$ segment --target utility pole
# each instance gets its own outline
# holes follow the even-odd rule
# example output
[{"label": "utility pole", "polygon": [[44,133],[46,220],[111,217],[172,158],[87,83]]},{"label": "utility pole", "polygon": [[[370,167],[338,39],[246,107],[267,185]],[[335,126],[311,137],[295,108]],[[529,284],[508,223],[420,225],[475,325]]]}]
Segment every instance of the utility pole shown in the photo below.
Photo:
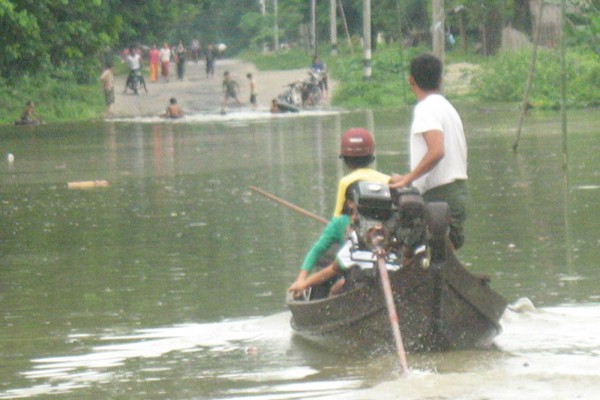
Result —
[{"label": "utility pole", "polygon": [[444,0],[432,0],[432,22],[433,20],[432,29],[432,51],[434,55],[444,63],[445,43]]},{"label": "utility pole", "polygon": [[311,46],[313,51],[313,55],[317,56],[317,50],[316,29],[316,0],[311,0]]},{"label": "utility pole", "polygon": [[363,47],[364,59],[363,80],[370,80],[372,74],[371,61],[371,0],[363,0]]},{"label": "utility pole", "polygon": [[337,0],[329,0],[330,4],[330,30],[331,52],[332,57],[337,55],[337,25],[336,6]]},{"label": "utility pole", "polygon": [[274,51],[277,51],[279,48],[279,44],[278,13],[278,0],[273,0],[274,14]]},{"label": "utility pole", "polygon": [[[265,0],[259,0],[259,3],[261,7],[261,15],[264,22],[264,20],[266,13],[266,7]],[[267,53],[267,45],[266,41],[263,41],[263,53]]]}]

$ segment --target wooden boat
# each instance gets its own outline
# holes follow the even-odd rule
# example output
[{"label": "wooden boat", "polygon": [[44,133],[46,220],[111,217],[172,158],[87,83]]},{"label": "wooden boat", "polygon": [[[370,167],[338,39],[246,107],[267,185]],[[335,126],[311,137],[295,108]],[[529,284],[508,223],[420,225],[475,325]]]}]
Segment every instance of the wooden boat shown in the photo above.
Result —
[{"label": "wooden boat", "polygon": [[[388,271],[404,346],[409,351],[440,351],[458,349],[489,347],[501,330],[499,321],[507,305],[505,299],[491,288],[487,277],[478,277],[467,271],[448,246],[446,217],[447,207],[445,203],[440,203],[444,206],[431,213],[433,217],[426,218],[429,233],[427,258],[416,257],[407,265]],[[291,324],[294,331],[301,336],[329,347],[359,350],[370,352],[388,351],[394,347],[394,339],[384,296],[376,267],[369,269],[353,267],[347,275],[341,294],[328,297],[326,287],[314,287],[304,299],[294,299],[292,293],[287,293],[286,302],[292,314]]]}]

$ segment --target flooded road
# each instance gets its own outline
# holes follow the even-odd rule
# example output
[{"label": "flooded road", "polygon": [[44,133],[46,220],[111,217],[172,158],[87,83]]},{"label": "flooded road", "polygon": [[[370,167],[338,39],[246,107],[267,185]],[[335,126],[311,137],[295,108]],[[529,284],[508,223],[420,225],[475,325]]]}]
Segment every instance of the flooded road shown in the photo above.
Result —
[{"label": "flooded road", "polygon": [[[345,173],[337,156],[340,133],[353,126],[365,126],[376,134],[377,168],[385,172],[403,172],[408,164],[406,133],[409,110],[310,113],[294,117],[240,111],[224,117],[200,115],[175,124],[150,118],[96,124],[48,125],[27,129],[0,127],[0,194],[2,203],[0,237],[0,398],[255,399],[436,399],[594,398],[600,387],[598,376],[600,341],[597,337],[599,314],[600,183],[597,151],[600,139],[593,128],[599,111],[580,112],[571,118],[569,142],[570,167],[568,177],[563,174],[558,116],[552,113],[533,113],[527,122],[518,154],[511,153],[515,122],[510,108],[466,108],[461,109],[468,135],[471,205],[467,228],[467,243],[458,255],[471,271],[492,275],[492,286],[512,303],[528,297],[537,308],[506,312],[496,350],[409,355],[410,374],[399,377],[394,356],[371,358],[316,348],[293,335],[283,299],[284,290],[295,277],[303,256],[320,232],[321,225],[248,191],[252,184],[327,218],[333,209],[336,181]],[[81,190],[68,189],[67,182],[106,180],[110,186]]]}]

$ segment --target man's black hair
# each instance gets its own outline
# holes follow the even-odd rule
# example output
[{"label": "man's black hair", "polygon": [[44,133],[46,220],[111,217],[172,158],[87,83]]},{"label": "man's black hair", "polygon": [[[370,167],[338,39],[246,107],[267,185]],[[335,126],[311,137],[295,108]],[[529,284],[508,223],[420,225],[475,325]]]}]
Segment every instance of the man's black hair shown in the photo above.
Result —
[{"label": "man's black hair", "polygon": [[428,90],[439,90],[441,82],[442,72],[442,63],[438,58],[430,54],[422,54],[411,60],[410,67],[410,74],[421,89]]}]

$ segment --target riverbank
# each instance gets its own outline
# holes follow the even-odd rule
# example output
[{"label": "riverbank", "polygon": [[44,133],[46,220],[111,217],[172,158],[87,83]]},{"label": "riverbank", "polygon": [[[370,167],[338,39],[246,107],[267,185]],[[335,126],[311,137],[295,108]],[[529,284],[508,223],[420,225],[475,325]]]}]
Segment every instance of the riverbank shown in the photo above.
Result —
[{"label": "riverbank", "polygon": [[[168,82],[162,78],[155,82],[151,82],[145,76],[148,92],[143,90],[136,96],[130,90],[124,94],[126,76],[118,76],[115,80],[115,103],[113,107],[113,114],[115,118],[129,117],[154,116],[164,112],[170,98],[175,97],[185,113],[192,114],[212,112],[216,112],[220,110],[223,98],[222,83],[224,71],[229,71],[232,78],[238,82],[240,89],[239,98],[245,108],[250,107],[249,102],[250,93],[249,82],[246,75],[251,72],[256,80],[258,91],[258,110],[268,110],[272,99],[285,90],[285,86],[289,83],[306,79],[308,69],[278,70],[260,71],[251,63],[235,59],[216,60],[214,77],[207,77],[204,63],[187,62],[184,79],[180,81],[176,79],[175,68],[171,68],[172,74]],[[331,96],[327,96],[321,104],[328,106]],[[330,82],[330,93],[335,86],[336,82]],[[240,107],[231,105],[232,109]]]}]

